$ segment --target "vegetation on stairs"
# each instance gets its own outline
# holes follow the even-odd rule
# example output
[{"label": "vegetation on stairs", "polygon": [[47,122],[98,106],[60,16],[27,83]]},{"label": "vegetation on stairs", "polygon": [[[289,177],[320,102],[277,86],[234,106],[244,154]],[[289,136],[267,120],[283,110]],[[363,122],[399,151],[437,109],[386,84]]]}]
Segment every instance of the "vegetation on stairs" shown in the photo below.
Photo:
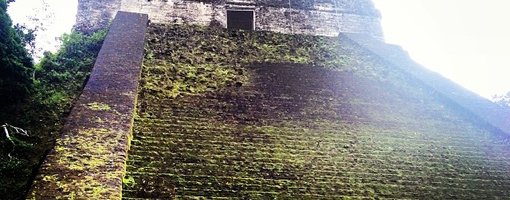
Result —
[{"label": "vegetation on stairs", "polygon": [[225,199],[236,198],[259,199],[276,198],[325,199],[358,198],[394,198],[481,199],[508,196],[510,178],[507,173],[510,167],[510,151],[507,137],[491,132],[461,116],[457,110],[447,107],[428,90],[403,72],[361,49],[349,39],[257,32],[234,31],[183,25],[166,25],[152,24],[147,34],[146,58],[143,66],[137,113],[123,191],[123,199],[182,198],[214,198]]}]

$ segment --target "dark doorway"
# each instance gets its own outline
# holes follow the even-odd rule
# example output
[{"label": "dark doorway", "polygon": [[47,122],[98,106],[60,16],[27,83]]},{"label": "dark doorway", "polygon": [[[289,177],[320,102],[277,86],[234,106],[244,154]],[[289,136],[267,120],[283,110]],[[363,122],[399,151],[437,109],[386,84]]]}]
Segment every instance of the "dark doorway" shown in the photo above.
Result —
[{"label": "dark doorway", "polygon": [[231,29],[254,30],[254,11],[249,11],[231,10],[227,10],[227,29]]}]

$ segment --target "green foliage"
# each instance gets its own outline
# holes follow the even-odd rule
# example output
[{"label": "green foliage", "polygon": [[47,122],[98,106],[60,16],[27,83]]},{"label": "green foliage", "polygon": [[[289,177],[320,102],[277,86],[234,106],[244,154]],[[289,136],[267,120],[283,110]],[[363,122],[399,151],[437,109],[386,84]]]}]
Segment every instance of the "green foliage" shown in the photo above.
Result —
[{"label": "green foliage", "polygon": [[14,26],[6,11],[7,4],[12,1],[0,0],[0,109],[0,123],[8,123],[30,131],[30,136],[16,135],[11,135],[10,139],[0,134],[0,187],[0,196],[4,199],[17,199],[23,197],[30,184],[32,174],[60,131],[65,117],[71,107],[72,102],[80,93],[94,63],[106,34],[106,30],[99,31],[89,35],[78,33],[67,34],[62,37],[62,47],[57,53],[47,53],[35,67],[31,58],[25,47],[33,51],[33,44],[35,32],[19,25]]},{"label": "green foliage", "polygon": [[[36,67],[36,87],[39,92],[37,99],[45,105],[54,106],[65,104],[69,104],[82,89],[84,81],[88,76],[96,58],[106,34],[105,30],[94,33],[90,35],[86,35],[75,32],[71,34],[67,34],[62,37],[63,44],[60,50],[56,53],[46,53],[39,64]],[[53,97],[48,99],[48,96]]]},{"label": "green foliage", "polygon": [[4,0],[0,0],[0,98],[0,109],[10,104],[24,100],[27,96],[31,87],[30,73],[33,69],[32,59],[27,52],[24,47],[22,39],[16,30],[13,28],[11,19],[6,12],[7,8],[7,2]]},{"label": "green foliage", "polygon": [[[74,32],[63,36],[61,49],[55,53],[47,53],[36,66],[33,80],[27,79],[31,87],[25,102],[10,105],[10,112],[0,113],[0,120],[29,130],[31,137],[18,138],[20,136],[12,136],[16,146],[15,151],[11,154],[13,158],[9,159],[8,154],[12,147],[12,143],[1,143],[0,168],[0,197],[8,199],[15,199],[23,197],[30,184],[30,178],[44,155],[52,146],[55,138],[62,127],[65,117],[69,111],[74,100],[80,93],[92,68],[107,31],[105,30],[88,35]],[[20,43],[19,47],[24,48]],[[3,137],[0,141],[5,141]]]},{"label": "green foliage", "polygon": [[28,27],[24,25],[17,24],[13,26],[19,36],[21,37],[21,41],[24,47],[29,51],[30,55],[34,55],[37,49],[36,50],[35,42],[36,34],[37,30],[35,29],[28,28]]},{"label": "green foliage", "polygon": [[136,184],[136,183],[133,177],[131,176],[127,176],[123,178],[123,187],[126,188],[131,188],[135,186]]}]

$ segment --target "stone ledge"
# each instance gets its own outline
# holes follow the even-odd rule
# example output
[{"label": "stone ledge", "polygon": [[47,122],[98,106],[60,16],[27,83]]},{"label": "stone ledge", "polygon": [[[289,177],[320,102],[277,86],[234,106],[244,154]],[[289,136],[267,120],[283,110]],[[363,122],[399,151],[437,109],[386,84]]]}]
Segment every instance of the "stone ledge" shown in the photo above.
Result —
[{"label": "stone ledge", "polygon": [[143,57],[145,31],[148,19],[146,14],[118,12],[111,26],[98,57],[88,82],[82,94],[76,103],[64,127],[62,137],[56,141],[55,147],[49,154],[44,162],[27,198],[36,199],[120,199],[122,195],[122,179],[125,173],[125,165],[132,129],[138,83]]},{"label": "stone ledge", "polygon": [[367,50],[373,53],[390,64],[400,69],[414,78],[421,83],[435,91],[434,95],[438,97],[450,107],[455,109],[466,118],[477,124],[490,129],[493,131],[510,135],[510,110],[500,106],[468,90],[437,73],[429,70],[412,60],[410,56],[400,46],[386,44],[383,42],[362,34],[342,33],[341,36],[345,37],[357,44],[362,48]]}]

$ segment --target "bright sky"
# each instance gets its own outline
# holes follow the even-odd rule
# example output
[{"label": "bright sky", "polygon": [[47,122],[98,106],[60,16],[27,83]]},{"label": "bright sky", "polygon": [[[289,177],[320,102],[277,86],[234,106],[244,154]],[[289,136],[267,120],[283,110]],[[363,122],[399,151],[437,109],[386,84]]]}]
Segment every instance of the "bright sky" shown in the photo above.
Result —
[{"label": "bright sky", "polygon": [[[510,32],[509,22],[510,18],[510,0],[373,0],[382,15],[382,24],[386,42],[400,45],[409,52],[416,61],[428,68],[487,98],[495,94],[503,94],[510,90]],[[77,0],[17,0],[9,6],[9,13],[16,23],[31,21],[26,17],[32,15],[45,19],[46,30],[39,33],[37,43],[45,47],[45,50],[56,51],[58,42],[54,40],[65,32],[69,32],[75,21],[75,15],[77,8]],[[49,6],[49,10],[55,15],[45,14],[43,8],[44,2]]]},{"label": "bright sky", "polygon": [[431,70],[435,71],[484,97],[489,98],[496,94],[503,94],[510,90],[510,30],[509,22],[510,18],[510,1],[506,0],[373,0],[376,6],[381,11],[383,29],[385,36],[386,42],[400,45],[408,51],[415,60]]},{"label": "bright sky", "polygon": [[[51,51],[53,52],[57,50],[59,42],[58,38],[64,33],[69,33],[75,22],[75,17],[78,5],[76,0],[17,0],[14,2],[9,4],[8,12],[14,22],[15,23],[26,24],[29,28],[33,28],[35,22],[32,18],[38,19],[43,23],[45,30],[37,31],[36,43],[38,47],[44,47],[44,51]],[[42,56],[43,50],[37,53],[36,57]],[[46,10],[44,5],[48,5]]]}]

